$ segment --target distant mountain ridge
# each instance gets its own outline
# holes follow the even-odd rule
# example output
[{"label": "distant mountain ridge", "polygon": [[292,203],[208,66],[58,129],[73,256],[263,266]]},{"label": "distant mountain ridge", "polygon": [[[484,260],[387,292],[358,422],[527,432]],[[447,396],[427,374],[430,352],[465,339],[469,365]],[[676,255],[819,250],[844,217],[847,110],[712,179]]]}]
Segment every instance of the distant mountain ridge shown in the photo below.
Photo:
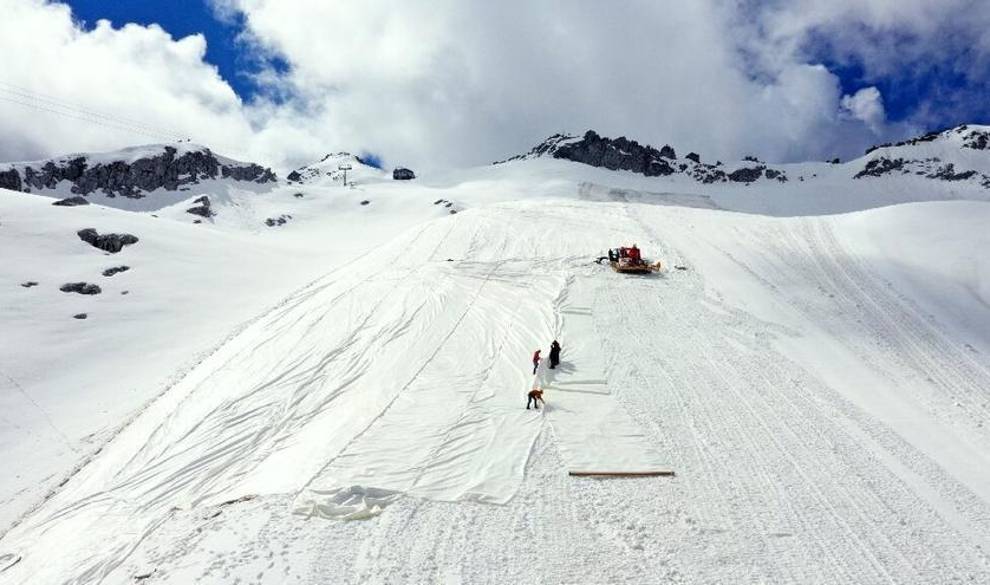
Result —
[{"label": "distant mountain ridge", "polygon": [[[673,146],[665,145],[659,149],[624,137],[614,138],[603,137],[590,129],[584,135],[554,134],[524,154],[515,156],[495,164],[549,157],[612,170],[625,170],[651,177],[684,176],[703,184],[722,183],[738,183],[747,184],[763,181],[784,184],[800,173],[800,181],[815,179],[818,175],[795,171],[803,166],[822,163],[801,163],[770,165],[754,157],[747,157],[741,162],[729,164],[703,162],[699,154],[693,152],[679,159]],[[867,156],[842,164],[836,159],[829,164],[855,169],[848,176],[854,180],[895,174],[920,176],[927,179],[956,182],[973,181],[990,190],[990,157],[980,157],[978,161],[966,153],[990,150],[990,128],[984,126],[962,125],[950,129],[934,132],[901,142],[877,145],[865,151]]]},{"label": "distant mountain ridge", "polygon": [[64,189],[63,183],[69,183],[68,191],[72,194],[86,196],[96,192],[110,198],[119,197],[139,199],[156,190],[178,191],[206,180],[224,180],[262,184],[277,182],[277,177],[271,169],[254,163],[245,163],[218,156],[206,147],[184,143],[172,145],[149,145],[109,153],[72,155],[34,162],[0,164],[0,188],[26,192],[43,192]]},{"label": "distant mountain ridge", "polygon": [[555,134],[533,148],[529,153],[512,157],[500,163],[548,156],[614,170],[626,170],[652,177],[661,177],[679,174],[688,176],[697,181],[705,184],[726,182],[750,183],[763,179],[784,183],[789,180],[785,171],[773,168],[755,158],[745,161],[754,164],[742,165],[730,171],[725,169],[721,160],[713,164],[701,161],[700,155],[692,152],[682,159],[678,158],[673,147],[666,145],[658,149],[624,137],[614,138],[603,137],[593,130],[589,130],[581,137],[563,134]]}]

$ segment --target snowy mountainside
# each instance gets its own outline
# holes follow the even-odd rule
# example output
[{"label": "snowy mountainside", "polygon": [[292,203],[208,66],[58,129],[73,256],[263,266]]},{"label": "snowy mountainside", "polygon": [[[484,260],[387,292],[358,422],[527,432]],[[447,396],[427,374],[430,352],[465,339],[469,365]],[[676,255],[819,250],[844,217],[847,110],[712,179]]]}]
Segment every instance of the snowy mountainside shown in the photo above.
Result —
[{"label": "snowy mountainside", "polygon": [[214,154],[210,149],[188,143],[176,143],[164,145],[148,145],[105,153],[68,155],[49,160],[0,164],[0,188],[55,197],[82,196],[93,202],[113,207],[140,210],[153,210],[186,198],[186,193],[206,193],[232,187],[255,191],[263,190],[276,183],[277,178],[272,170],[253,163],[244,163]]},{"label": "snowy mountainside", "polygon": [[383,170],[368,164],[358,156],[345,152],[327,154],[318,162],[301,167],[289,173],[286,177],[288,182],[301,184],[342,182],[345,172],[340,166],[350,166],[346,173],[349,182],[369,182],[391,180],[391,175]]},{"label": "snowy mountainside", "polygon": [[[623,137],[614,139],[602,137],[590,130],[581,137],[556,133],[526,154],[516,156],[496,164],[545,158],[561,159],[613,170],[624,170],[650,177],[664,178],[679,184],[695,182],[701,185],[754,186],[769,190],[803,191],[818,188],[833,189],[838,182],[845,183],[842,190],[867,193],[903,183],[902,178],[915,179],[910,184],[930,192],[951,192],[950,199],[963,198],[988,199],[990,190],[990,126],[964,125],[895,144],[882,145],[869,149],[864,157],[845,162],[815,163],[767,164],[754,157],[738,162],[705,162],[697,152],[680,157],[670,144],[657,149]],[[863,186],[859,182],[868,183],[877,178],[894,178],[895,182]],[[876,207],[871,201],[858,209]],[[837,208],[832,211],[847,211],[852,209]]]},{"label": "snowy mountainside", "polygon": [[[855,575],[857,582],[948,583],[957,577],[978,582],[990,576],[985,553],[990,515],[989,339],[986,288],[990,265],[976,250],[986,243],[987,202],[941,202],[891,207],[844,216],[773,218],[714,210],[553,197],[487,203],[461,190],[465,212],[426,219],[396,207],[410,228],[298,290],[231,336],[141,412],[70,480],[0,540],[0,553],[19,559],[1,575],[6,582],[126,583],[143,574],[158,584],[250,578],[256,581],[425,582],[441,570],[458,572],[467,582],[651,582],[658,576],[694,583],[746,580],[803,584],[805,575]],[[609,482],[568,479],[566,472],[590,445],[607,449],[633,437],[648,442],[678,476]],[[652,278],[625,278],[589,261],[605,247],[632,240],[670,266],[668,272]],[[531,379],[526,363],[533,348],[555,336],[563,340],[565,369]],[[926,257],[900,258],[937,245],[943,289],[924,288]],[[547,387],[548,407],[539,413],[523,409],[524,392],[536,381]],[[626,414],[619,425],[580,409],[596,400]],[[302,520],[308,516],[371,517],[361,525]],[[581,336],[571,327],[575,316],[591,320]]]},{"label": "snowy mountainside", "polygon": [[[237,188],[219,179],[137,213],[103,206],[55,207],[50,198],[0,190],[0,246],[11,259],[0,267],[0,456],[16,471],[0,479],[0,583],[380,582],[592,582],[949,583],[990,581],[990,263],[985,257],[990,204],[979,182],[936,180],[909,172],[854,179],[873,157],[938,158],[969,170],[987,166],[978,136],[961,133],[876,150],[850,163],[777,165],[789,178],[703,182],[686,172],[655,176],[542,155],[400,182],[347,154],[329,155],[285,182]],[[606,248],[634,242],[667,269],[651,277],[625,277],[593,262]],[[674,469],[676,477],[604,481],[570,478],[569,470],[620,465]],[[560,370],[530,373],[532,351],[557,337],[565,347]],[[546,389],[547,409],[526,411],[525,392],[536,384]],[[649,155],[624,144],[622,152],[641,152],[676,169],[686,160],[670,148]],[[351,164],[346,189],[336,174],[341,163]],[[549,150],[579,143],[560,136]]]}]

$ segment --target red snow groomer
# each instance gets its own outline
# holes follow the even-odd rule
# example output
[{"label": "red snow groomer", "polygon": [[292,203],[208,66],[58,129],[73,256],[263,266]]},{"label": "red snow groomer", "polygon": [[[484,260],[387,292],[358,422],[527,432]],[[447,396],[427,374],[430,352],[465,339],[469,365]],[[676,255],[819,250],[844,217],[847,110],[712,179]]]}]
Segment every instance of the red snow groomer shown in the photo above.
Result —
[{"label": "red snow groomer", "polygon": [[608,260],[613,270],[620,273],[631,274],[647,274],[662,271],[662,264],[658,261],[652,264],[648,263],[642,258],[640,250],[635,243],[630,247],[621,247],[608,250]]}]

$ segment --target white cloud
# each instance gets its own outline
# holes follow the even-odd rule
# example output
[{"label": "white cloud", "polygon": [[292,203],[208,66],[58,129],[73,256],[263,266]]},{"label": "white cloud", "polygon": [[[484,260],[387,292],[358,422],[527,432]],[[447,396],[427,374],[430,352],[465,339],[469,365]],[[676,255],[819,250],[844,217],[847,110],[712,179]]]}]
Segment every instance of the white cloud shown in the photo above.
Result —
[{"label": "white cloud", "polygon": [[128,25],[116,30],[103,20],[86,33],[73,22],[67,6],[34,0],[0,0],[0,47],[4,68],[0,96],[0,123],[7,138],[0,139],[0,157],[10,159],[72,151],[119,147],[128,143],[161,141],[163,135],[201,136],[225,145],[247,139],[252,133],[239,99],[211,65],[204,62],[206,42],[200,35],[177,40],[157,26]]},{"label": "white cloud", "polygon": [[855,94],[843,96],[841,103],[842,107],[847,111],[852,118],[863,122],[872,130],[877,133],[881,131],[886,119],[885,109],[880,91],[875,87],[868,87],[859,90]]},{"label": "white cloud", "polygon": [[[90,32],[79,29],[66,6],[38,0],[0,0],[0,54],[4,55],[4,81],[86,108],[168,129],[229,154],[275,164],[304,162],[332,149],[369,150],[382,154],[387,162],[417,167],[480,164],[524,150],[551,132],[588,129],[699,152],[707,158],[734,158],[751,152],[776,161],[850,154],[896,130],[886,123],[882,97],[874,87],[844,97],[835,75],[809,59],[809,46],[822,34],[879,72],[891,62],[884,42],[907,35],[922,40],[901,51],[923,54],[922,45],[959,20],[922,0],[852,0],[755,3],[747,0],[693,0],[688,2],[561,0],[473,0],[326,2],[315,0],[213,0],[222,13],[244,12],[246,47],[281,56],[290,64],[289,72],[266,71],[259,77],[289,96],[288,100],[243,102],[204,60],[205,42],[199,35],[176,40],[158,27],[96,25]],[[121,146],[142,140],[141,136],[0,101],[0,159]],[[986,23],[990,11],[965,0],[945,0],[956,10],[969,6],[973,23]]]}]

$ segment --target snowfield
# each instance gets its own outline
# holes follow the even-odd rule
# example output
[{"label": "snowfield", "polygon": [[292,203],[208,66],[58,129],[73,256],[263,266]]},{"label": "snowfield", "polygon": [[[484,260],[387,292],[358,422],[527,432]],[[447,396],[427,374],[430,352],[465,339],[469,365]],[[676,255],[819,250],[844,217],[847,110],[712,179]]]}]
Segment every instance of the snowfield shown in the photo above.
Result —
[{"label": "snowfield", "polygon": [[[830,198],[828,187],[689,186],[551,160],[532,160],[399,184],[365,172],[355,188],[340,187],[335,177],[279,187],[267,193],[227,191],[213,201],[218,216],[197,226],[181,202],[143,213],[96,207],[56,209],[44,198],[0,192],[0,245],[10,251],[0,269],[0,384],[5,384],[0,451],[16,472],[2,481],[5,532],[0,540],[0,583],[893,583],[990,583],[990,259],[990,202],[958,200],[940,185],[906,176],[856,184]],[[607,247],[634,243],[666,266],[657,276],[623,276],[593,262]],[[74,236],[83,227],[136,234],[140,242],[107,256]],[[532,374],[529,357],[556,337],[563,346],[561,367]],[[675,471],[673,476],[599,479],[569,477],[568,471]],[[81,280],[98,282],[105,290],[94,298],[58,291],[59,284]],[[525,410],[525,394],[533,386],[545,388],[546,409]],[[119,263],[133,268],[108,278],[98,271]],[[292,218],[273,228],[262,220],[284,214]]]}]

